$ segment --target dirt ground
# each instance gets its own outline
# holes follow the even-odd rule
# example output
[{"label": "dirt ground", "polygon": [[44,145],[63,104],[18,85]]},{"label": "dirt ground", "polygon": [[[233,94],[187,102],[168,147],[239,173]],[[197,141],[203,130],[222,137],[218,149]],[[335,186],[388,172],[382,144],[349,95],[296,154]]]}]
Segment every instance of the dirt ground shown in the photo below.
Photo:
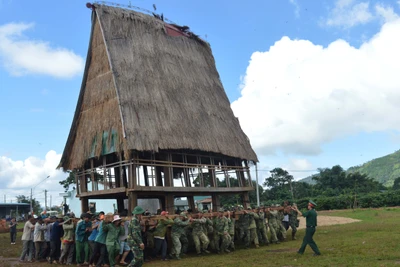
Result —
[{"label": "dirt ground", "polygon": [[[338,224],[344,224],[356,222],[359,222],[360,220],[343,217],[330,216],[318,215],[317,220],[318,226],[326,226]],[[298,229],[304,229],[306,225],[305,222],[305,218],[303,217],[300,218],[300,225]]]}]

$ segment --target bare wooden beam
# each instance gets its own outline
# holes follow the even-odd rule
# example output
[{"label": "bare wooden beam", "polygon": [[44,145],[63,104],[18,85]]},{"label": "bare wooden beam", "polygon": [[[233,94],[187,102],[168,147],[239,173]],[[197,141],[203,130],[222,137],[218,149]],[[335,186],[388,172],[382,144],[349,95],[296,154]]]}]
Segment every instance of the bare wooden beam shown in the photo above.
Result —
[{"label": "bare wooden beam", "polygon": [[185,187],[169,187],[157,186],[151,187],[141,186],[137,186],[136,190],[130,189],[129,190],[129,191],[148,192],[168,192],[175,193],[177,194],[186,192],[187,193],[196,193],[200,192],[211,193],[215,192],[216,193],[235,193],[233,194],[244,192],[252,191],[255,189],[252,187],[233,187],[229,188],[221,187],[216,188],[208,187],[193,187],[189,188]]}]

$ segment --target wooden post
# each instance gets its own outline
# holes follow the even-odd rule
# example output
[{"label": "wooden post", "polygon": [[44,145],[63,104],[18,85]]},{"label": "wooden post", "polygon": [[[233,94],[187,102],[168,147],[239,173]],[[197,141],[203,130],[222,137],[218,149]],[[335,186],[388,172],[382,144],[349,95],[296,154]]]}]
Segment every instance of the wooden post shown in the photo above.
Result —
[{"label": "wooden post", "polygon": [[174,196],[171,194],[166,194],[165,199],[165,210],[169,212],[169,214],[175,214],[174,201]]},{"label": "wooden post", "polygon": [[243,195],[243,207],[246,209],[250,207],[249,193],[247,192],[243,192],[242,197]]},{"label": "wooden post", "polygon": [[196,206],[195,205],[194,200],[194,196],[188,196],[187,199],[189,208],[193,211],[194,211]]},{"label": "wooden post", "polygon": [[120,212],[124,210],[124,198],[120,196],[118,196],[116,200],[117,200],[117,208],[118,212]]},{"label": "wooden post", "polygon": [[163,186],[162,177],[162,167],[158,166],[156,166],[156,173],[155,171],[156,179],[156,186]]},{"label": "wooden post", "polygon": [[107,157],[103,156],[103,181],[104,189],[107,189],[107,173],[106,162],[106,158]]},{"label": "wooden post", "polygon": [[212,197],[212,208],[213,212],[217,212],[221,206],[220,205],[219,196],[217,194],[213,194],[211,195]]},{"label": "wooden post", "polygon": [[[85,198],[80,198],[81,204],[81,213],[83,213],[89,211],[89,207],[88,198],[83,197]],[[79,213],[79,215],[77,214],[79,217],[80,215]]]},{"label": "wooden post", "polygon": [[92,191],[96,191],[98,190],[97,187],[97,182],[95,182],[94,171],[94,164],[93,159],[90,159],[91,170],[90,174],[92,183]]},{"label": "wooden post", "polygon": [[121,177],[120,167],[116,167],[114,168],[115,180],[115,188],[119,188],[121,186],[120,181],[121,181],[120,177]]},{"label": "wooden post", "polygon": [[[137,195],[136,193],[131,191],[131,192],[128,193],[128,214],[131,214],[133,210],[137,205]],[[123,202],[122,205],[123,207]]]}]

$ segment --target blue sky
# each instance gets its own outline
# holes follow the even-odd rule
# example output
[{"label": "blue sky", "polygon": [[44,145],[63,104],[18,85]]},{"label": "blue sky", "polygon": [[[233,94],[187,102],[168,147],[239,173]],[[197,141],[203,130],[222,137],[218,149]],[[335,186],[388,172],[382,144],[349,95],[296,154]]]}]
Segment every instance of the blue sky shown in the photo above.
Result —
[{"label": "blue sky", "polygon": [[[400,148],[400,111],[396,101],[400,99],[399,61],[400,33],[400,1],[366,1],[354,0],[322,1],[316,0],[244,1],[160,1],[131,1],[133,5],[152,10],[155,3],[158,13],[179,24],[191,26],[191,30],[210,43],[222,81],[233,108],[260,159],[259,170],[267,170],[277,167],[287,168],[296,178],[306,177],[320,167],[330,167],[338,163],[346,168],[393,152]],[[55,169],[66,142],[78,97],[89,39],[91,11],[85,7],[85,1],[24,1],[0,0],[0,95],[2,102],[0,106],[1,121],[0,142],[0,197],[10,200],[21,194],[28,195],[31,187],[35,186],[36,196],[41,202],[44,198],[43,189],[49,189],[55,200],[62,189],[57,182],[66,176]],[[260,180],[268,176],[268,171],[260,171]],[[130,1],[113,1],[127,5]],[[50,178],[41,183],[49,174]]]}]

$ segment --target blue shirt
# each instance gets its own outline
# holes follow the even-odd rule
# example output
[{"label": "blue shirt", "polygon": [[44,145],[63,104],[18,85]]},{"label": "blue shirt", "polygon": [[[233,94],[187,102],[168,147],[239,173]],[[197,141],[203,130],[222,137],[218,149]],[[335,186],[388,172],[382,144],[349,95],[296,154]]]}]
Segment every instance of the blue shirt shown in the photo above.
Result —
[{"label": "blue shirt", "polygon": [[[99,232],[98,229],[98,227],[93,229],[91,234],[88,239],[90,241],[95,241],[96,238]],[[94,225],[94,226],[99,225],[100,222],[96,222]]]},{"label": "blue shirt", "polygon": [[95,239],[95,243],[96,242],[103,244],[107,244],[106,243],[107,232],[104,232],[103,229],[103,221],[102,221],[99,226],[98,229],[99,227],[99,232]]},{"label": "blue shirt", "polygon": [[62,225],[60,225],[59,221],[55,221],[57,222],[54,222],[52,228],[50,236],[50,241],[60,241],[61,237],[63,237],[64,233]]}]

